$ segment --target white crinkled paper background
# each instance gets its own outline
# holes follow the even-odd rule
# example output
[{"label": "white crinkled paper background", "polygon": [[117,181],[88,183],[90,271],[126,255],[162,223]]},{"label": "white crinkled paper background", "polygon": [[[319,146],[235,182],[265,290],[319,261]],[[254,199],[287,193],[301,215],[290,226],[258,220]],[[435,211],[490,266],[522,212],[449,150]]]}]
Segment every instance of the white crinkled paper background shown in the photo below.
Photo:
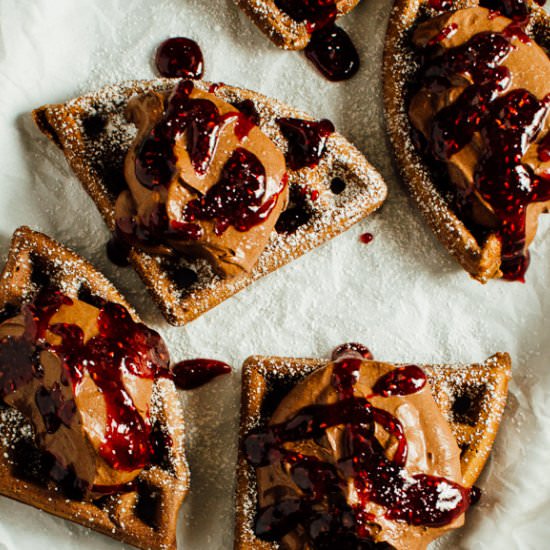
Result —
[{"label": "white crinkled paper background", "polygon": [[[483,360],[497,350],[513,354],[514,376],[508,405],[497,443],[480,483],[484,491],[483,501],[468,514],[466,527],[437,544],[440,548],[465,550],[550,549],[550,273],[550,217],[541,221],[526,285],[495,282],[483,286],[469,279],[436,241],[408,199],[393,170],[382,123],[380,67],[384,32],[391,1],[366,0],[343,21],[361,52],[362,70],[352,81],[334,85],[320,78],[301,55],[276,49],[229,0],[0,0],[0,251],[5,255],[12,231],[23,223],[42,230],[80,252],[108,275],[167,340],[174,360],[208,355],[234,364],[237,373],[185,396],[193,487],[180,515],[179,546],[189,550],[231,549],[232,545],[233,490],[239,398],[239,367],[249,354],[324,356],[336,345],[346,341],[364,341],[381,360],[417,362],[470,362]],[[29,112],[43,103],[59,102],[119,80],[152,77],[151,58],[156,46],[165,38],[180,35],[197,39],[205,54],[206,78],[258,90],[320,117],[329,117],[368,157],[387,179],[391,196],[382,211],[335,240],[260,281],[185,328],[171,328],[164,322],[137,276],[110,264],[104,254],[108,233],[93,204],[69,170],[62,155],[40,135],[31,122]],[[12,501],[0,497],[0,550],[24,550],[42,548],[91,550],[121,547],[107,538]],[[358,235],[368,229],[376,238],[368,247],[358,242]]]}]

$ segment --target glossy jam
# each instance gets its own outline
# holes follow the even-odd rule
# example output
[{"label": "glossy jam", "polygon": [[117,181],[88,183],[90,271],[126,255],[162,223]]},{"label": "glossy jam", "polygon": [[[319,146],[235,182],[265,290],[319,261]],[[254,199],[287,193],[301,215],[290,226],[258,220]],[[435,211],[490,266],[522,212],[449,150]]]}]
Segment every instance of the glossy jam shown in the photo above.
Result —
[{"label": "glossy jam", "polygon": [[313,167],[317,166],[325,153],[327,140],[335,130],[333,125],[329,120],[325,119],[318,121],[308,121],[300,119],[290,118],[279,118],[278,123],[284,136],[288,142],[288,150],[286,156],[287,166],[293,170],[297,170],[307,167]]},{"label": "glossy jam", "polygon": [[155,126],[144,140],[137,151],[135,168],[138,181],[146,188],[153,189],[158,186],[168,186],[175,172],[176,157],[173,150],[176,138],[184,133],[187,137],[188,149],[191,162],[197,174],[204,175],[208,168],[218,142],[221,127],[229,120],[220,114],[215,104],[209,100],[190,97],[194,87],[193,82],[184,80],[179,83],[169,99],[165,113],[161,121]]},{"label": "glossy jam", "polygon": [[[490,9],[501,13],[507,17],[511,18],[517,21],[526,21],[530,15],[530,8],[526,0],[482,0],[479,4]],[[536,3],[541,6],[545,5],[546,0],[535,0]]]},{"label": "glossy jam", "polygon": [[369,244],[374,240],[374,236],[371,233],[367,232],[362,234],[361,234],[359,238],[360,242],[364,244]]},{"label": "glossy jam", "polygon": [[307,188],[296,184],[291,184],[289,191],[289,203],[285,211],[281,213],[276,223],[275,228],[278,233],[289,234],[295,233],[298,229],[308,223],[311,219],[313,215],[313,209],[311,203],[311,194]]},{"label": "glossy jam", "polygon": [[288,14],[295,21],[306,23],[308,32],[312,35],[310,41],[305,50],[306,57],[312,62],[325,78],[332,81],[342,81],[350,78],[358,71],[360,63],[358,54],[356,49],[346,32],[335,24],[338,11],[336,0],[275,0],[277,7]]},{"label": "glossy jam", "polygon": [[310,33],[328,26],[335,22],[338,12],[336,0],[274,0],[277,7],[288,14],[294,20],[300,22],[306,22]]},{"label": "glossy jam", "polygon": [[445,27],[433,38],[428,42],[428,46],[435,46],[442,42],[442,41],[451,37],[456,33],[458,29],[458,25],[455,23],[453,23]]},{"label": "glossy jam", "polygon": [[453,6],[453,0],[428,0],[428,3],[429,7],[435,10],[442,11],[446,11],[450,10]]},{"label": "glossy jam", "polygon": [[179,37],[166,40],[162,43],[157,50],[155,58],[155,63],[159,74],[164,77],[169,78],[201,78],[203,74],[204,66],[203,54],[198,44],[194,41],[187,38]]},{"label": "glossy jam", "polygon": [[209,359],[194,359],[180,362],[172,367],[172,377],[177,386],[181,389],[185,390],[189,390],[197,388],[206,384],[217,377],[231,372],[231,367],[225,363]]},{"label": "glossy jam", "polygon": [[[386,518],[403,521],[414,526],[439,527],[447,525],[464,513],[478,494],[448,479],[424,474],[409,475],[405,471],[408,449],[404,430],[399,420],[386,411],[373,406],[367,398],[354,396],[354,391],[365,350],[351,343],[340,347],[332,354],[336,359],[332,375],[332,384],[338,395],[338,401],[331,404],[306,406],[285,422],[269,426],[251,433],[245,440],[244,449],[248,461],[256,468],[278,464],[289,471],[293,481],[302,492],[302,498],[290,497],[258,511],[255,533],[263,539],[279,541],[288,533],[299,527],[315,548],[376,548],[369,527],[376,517],[364,512],[368,502],[374,502],[384,507]],[[411,395],[419,391],[426,385],[426,377],[421,369],[412,364],[394,370],[381,377],[373,387],[374,395],[382,397]],[[289,449],[287,443],[324,438],[327,429],[336,426],[343,426],[344,448],[347,452],[336,465]],[[375,435],[376,424],[396,440],[393,456],[388,457]],[[357,491],[358,505],[351,506],[345,497],[350,477]]]},{"label": "glossy jam", "polygon": [[[519,31],[509,29],[503,33],[481,32],[461,46],[447,50],[441,55],[429,60],[422,69],[421,83],[436,91],[450,87],[452,78],[457,74],[468,73],[473,81],[451,105],[440,110],[434,118],[428,149],[436,160],[444,162],[471,142],[474,134],[479,134],[483,142],[483,155],[475,168],[474,187],[492,209],[499,223],[498,231],[502,244],[502,269],[505,279],[522,281],[530,259],[525,248],[526,212],[530,204],[550,200],[550,175],[535,175],[531,168],[522,162],[528,147],[537,139],[550,105],[550,96],[540,101],[525,89],[509,90],[511,84],[510,71],[502,64],[514,47],[512,40]],[[467,219],[472,204],[473,194],[458,196],[458,204]]]},{"label": "glossy jam", "polygon": [[[219,236],[230,226],[243,233],[262,223],[269,217],[286,185],[285,177],[277,185],[269,184],[264,166],[254,154],[246,149],[238,147],[227,161],[222,170],[220,179],[206,194],[187,203],[182,212],[182,221],[169,221],[164,205],[159,204],[146,226],[131,219],[117,219],[116,239],[111,246],[111,255],[117,264],[124,264],[124,251],[115,245],[121,241],[137,246],[150,247],[165,245],[169,240],[198,241],[204,236],[200,221],[213,221],[215,234]],[[179,135],[186,134],[188,152],[195,171],[200,175],[206,174],[217,146],[221,129],[229,122],[235,122],[234,131],[240,141],[244,140],[255,125],[253,105],[242,102],[243,112],[235,111],[222,115],[211,100],[190,98],[194,86],[191,81],[181,81],[169,99],[165,114],[141,145],[136,156],[136,175],[141,184],[150,190],[160,186],[167,187],[174,177],[176,160],[174,153],[175,140]]]},{"label": "glossy jam", "polygon": [[281,181],[277,189],[267,198],[268,184],[264,166],[254,154],[243,148],[237,148],[224,167],[219,182],[209,189],[203,197],[190,201],[186,206],[183,213],[184,218],[189,225],[198,220],[214,220],[214,232],[220,236],[229,226],[233,226],[236,230],[244,232],[265,221],[275,206],[279,195],[285,186],[285,180]]},{"label": "glossy jam", "polygon": [[[52,350],[63,362],[62,378],[50,388],[41,385],[36,394],[35,401],[48,434],[56,433],[62,425],[69,427],[76,410],[74,399],[65,400],[61,385],[72,385],[73,394],[87,372],[103,396],[106,409],[105,437],[99,449],[100,456],[114,469],[125,471],[141,469],[149,464],[152,453],[158,451],[152,442],[149,414],[141,415],[126,389],[124,377],[128,375],[147,380],[163,377],[171,379],[185,389],[196,388],[216,376],[230,372],[230,367],[221,363],[204,359],[184,362],[171,369],[168,351],[160,335],[142,324],[134,322],[127,310],[119,304],[105,302],[100,306],[97,321],[98,334],[85,342],[82,328],[73,324],[49,324],[52,318],[62,305],[72,305],[72,300],[57,291],[43,290],[33,303],[23,306],[22,310],[26,323],[26,331],[19,337],[7,337],[0,341],[0,394],[3,398],[34,379],[42,380],[44,374],[39,359],[39,353],[44,350]],[[46,341],[46,331],[61,337],[60,343],[53,345]]]},{"label": "glossy jam", "polygon": [[349,36],[343,29],[336,25],[330,25],[314,32],[308,44],[305,49],[306,56],[326,79],[335,82],[346,80],[351,78],[358,72],[360,65],[360,61],[358,53],[352,41]]},{"label": "glossy jam", "polygon": [[259,126],[260,122],[260,116],[256,107],[255,102],[249,99],[247,99],[239,102],[232,103],[234,107],[240,111],[253,125]]}]

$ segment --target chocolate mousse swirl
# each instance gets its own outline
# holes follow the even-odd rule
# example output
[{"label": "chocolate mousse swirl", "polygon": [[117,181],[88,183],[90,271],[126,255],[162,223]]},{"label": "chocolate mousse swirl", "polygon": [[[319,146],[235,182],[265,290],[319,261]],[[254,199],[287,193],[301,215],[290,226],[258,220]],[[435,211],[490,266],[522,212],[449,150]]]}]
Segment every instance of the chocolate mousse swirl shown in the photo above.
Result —
[{"label": "chocolate mousse swirl", "polygon": [[528,247],[535,236],[539,214],[550,207],[550,157],[548,150],[550,123],[550,61],[545,51],[529,38],[523,28],[525,21],[511,20],[494,11],[478,7],[464,9],[435,18],[418,26],[413,35],[413,42],[422,58],[418,79],[409,107],[409,117],[418,137],[419,147],[447,172],[460,216],[481,239],[488,233],[496,233],[501,239],[501,271],[507,280],[523,280],[529,262]]},{"label": "chocolate mousse swirl", "polygon": [[411,550],[422,549],[447,530],[461,526],[470,503],[470,489],[461,486],[460,451],[448,425],[437,408],[423,370],[413,365],[396,368],[388,364],[368,360],[352,349],[346,349],[329,365],[313,373],[295,387],[281,402],[267,427],[252,432],[245,440],[245,453],[249,462],[257,468],[259,510],[256,523],[256,535],[263,539],[282,543],[283,547],[291,550],[335,548],[351,549],[394,548]]},{"label": "chocolate mousse swirl", "polygon": [[52,460],[51,477],[63,485],[69,484],[83,496],[97,496],[121,491],[149,465],[152,457],[150,411],[154,379],[169,369],[169,354],[160,335],[142,324],[134,322],[126,309],[118,304],[105,302],[99,308],[52,290],[45,290],[30,304],[23,306],[22,313],[0,324],[0,396],[4,402],[22,412],[33,425],[36,443]]},{"label": "chocolate mousse swirl", "polygon": [[128,153],[125,163],[125,177],[129,187],[116,201],[117,236],[130,244],[156,254],[178,254],[206,258],[220,275],[230,277],[249,272],[266,246],[272,230],[288,199],[286,168],[283,154],[246,114],[212,94],[195,88],[191,81],[180,81],[171,94],[150,92],[129,102],[128,115],[138,128],[138,134]]}]

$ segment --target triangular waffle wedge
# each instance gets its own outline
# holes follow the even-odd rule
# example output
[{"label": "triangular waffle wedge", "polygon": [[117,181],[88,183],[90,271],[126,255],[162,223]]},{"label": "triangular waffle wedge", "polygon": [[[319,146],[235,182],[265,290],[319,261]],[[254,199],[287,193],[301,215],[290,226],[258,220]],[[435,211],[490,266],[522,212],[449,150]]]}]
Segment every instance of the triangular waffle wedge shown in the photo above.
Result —
[{"label": "triangular waffle wedge", "polygon": [[[464,486],[472,486],[482,471],[495,439],[506,402],[511,363],[509,354],[497,353],[482,364],[454,366],[450,365],[422,365],[429,381],[435,401],[448,422],[462,452],[461,459]],[[243,369],[241,413],[236,495],[235,550],[273,550],[279,547],[275,543],[264,542],[255,536],[254,529],[257,501],[256,478],[255,469],[247,463],[242,450],[244,439],[250,431],[267,422],[284,396],[302,379],[315,370],[326,365],[326,360],[252,356],[244,364]]]},{"label": "triangular waffle wedge", "polygon": [[[274,0],[235,0],[239,6],[266,35],[278,46],[290,50],[301,50],[305,48],[310,41],[311,35],[308,31],[306,22],[300,23],[294,20],[286,13],[277,6]],[[337,2],[338,10],[338,17],[347,14],[358,4],[360,0],[340,0]]]},{"label": "triangular waffle wedge", "polygon": [[[385,109],[387,129],[394,149],[396,163],[412,197],[437,237],[468,273],[482,283],[501,276],[501,244],[498,236],[491,232],[483,241],[479,241],[457,215],[439,189],[436,177],[423,157],[414,146],[407,111],[407,86],[416,69],[411,44],[411,34],[416,25],[431,16],[439,15],[444,12],[431,10],[427,0],[396,0],[390,16],[385,43],[383,75]],[[528,32],[540,45],[548,50],[550,46],[550,16],[539,6],[529,1],[532,12],[532,23]],[[452,11],[478,5],[478,0],[458,0],[452,3]]]},{"label": "triangular waffle wedge", "polygon": [[[151,419],[155,430],[161,430],[164,447],[157,460],[138,476],[135,490],[87,502],[70,499],[50,480],[41,466],[41,455],[33,443],[31,427],[15,409],[0,407],[0,494],[33,506],[47,512],[80,524],[142,549],[176,549],[176,528],[179,509],[188,490],[189,474],[184,452],[184,428],[181,405],[173,382],[162,379],[157,381],[153,393]],[[21,227],[14,234],[7,262],[0,280],[0,319],[4,320],[13,315],[44,286],[53,286],[69,296],[97,305],[98,298],[123,304],[137,321],[137,316],[117,290],[88,262],[43,234]]]},{"label": "triangular waffle wedge", "polygon": [[[192,320],[244,288],[259,278],[273,271],[344,231],[379,207],[385,199],[387,191],[382,178],[357,149],[338,133],[334,133],[327,141],[327,149],[318,166],[297,171],[289,170],[289,184],[307,185],[319,192],[319,198],[311,203],[312,215],[310,220],[291,234],[273,232],[269,243],[251,274],[234,280],[225,280],[218,277],[204,260],[189,262],[182,260],[177,262],[135,250],[130,253],[130,261],[141,277],[169,322],[180,325]],[[125,108],[129,98],[151,89],[160,90],[172,89],[177,81],[160,79],[148,82],[132,82],[105,88],[94,94],[82,97],[62,105],[49,105],[34,111],[34,119],[42,131],[62,149],[70,165],[98,207],[110,230],[114,229],[114,200],[126,186],[122,172],[123,161],[136,128],[125,120]],[[280,117],[296,117],[312,120],[308,116],[272,99],[250,91],[224,85],[216,87],[204,82],[196,82],[196,87],[214,90],[216,95],[231,103],[252,100],[260,116],[260,128],[285,152],[287,144],[275,120]],[[192,270],[198,275],[198,281],[184,287],[175,275],[181,265]],[[331,191],[331,183],[335,177],[346,183],[345,190],[337,194]]]}]

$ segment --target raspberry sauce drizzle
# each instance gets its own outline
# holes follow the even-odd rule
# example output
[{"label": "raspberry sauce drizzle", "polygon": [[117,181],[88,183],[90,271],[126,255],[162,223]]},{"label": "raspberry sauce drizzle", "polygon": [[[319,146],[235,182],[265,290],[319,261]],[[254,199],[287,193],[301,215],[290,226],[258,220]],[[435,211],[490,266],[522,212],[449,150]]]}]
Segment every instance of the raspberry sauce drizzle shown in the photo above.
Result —
[{"label": "raspberry sauce drizzle", "polygon": [[[243,233],[264,222],[275,208],[278,198],[285,188],[287,181],[285,176],[276,186],[269,182],[263,164],[253,153],[243,147],[237,147],[222,169],[220,180],[202,196],[187,203],[182,212],[182,220],[169,220],[164,204],[159,203],[146,224],[133,218],[117,218],[115,232],[107,247],[108,256],[116,265],[127,266],[130,246],[145,247],[167,246],[168,241],[197,241],[203,238],[204,232],[198,221],[213,221],[215,234],[220,236],[231,226]],[[243,141],[257,124],[257,112],[252,102],[241,102],[242,111],[238,110],[221,115],[215,104],[209,100],[190,97],[195,85],[189,81],[180,81],[168,101],[165,114],[137,150],[135,168],[138,181],[147,188],[168,187],[175,174],[177,161],[174,151],[176,139],[183,134],[187,134],[187,147],[191,161],[196,172],[201,175],[206,174],[217,146],[221,130],[225,124],[235,122],[234,131],[239,141]]]},{"label": "raspberry sauce drizzle", "polygon": [[355,75],[360,65],[359,57],[356,49],[346,32],[335,24],[338,13],[337,0],[276,0],[274,4],[297,22],[306,23],[307,30],[311,35],[311,39],[305,50],[305,55],[315,66],[324,77],[331,81],[341,81],[349,79]]},{"label": "raspberry sauce drizzle", "polygon": [[158,47],[155,58],[155,62],[158,73],[162,76],[168,78],[190,78],[197,79],[202,77],[204,68],[204,63],[202,51],[197,43],[190,39],[182,37],[175,37],[165,41]]},{"label": "raspberry sauce drizzle", "polygon": [[[196,388],[217,376],[230,372],[232,368],[220,362],[206,359],[189,360],[170,368],[169,354],[161,336],[141,323],[134,322],[127,310],[119,304],[104,301],[99,310],[97,322],[98,334],[84,343],[82,328],[73,324],[49,324],[52,318],[62,305],[72,305],[72,300],[58,291],[45,288],[32,303],[22,307],[27,330],[19,337],[7,337],[0,340],[0,396],[4,398],[34,378],[41,380],[44,375],[38,358],[40,351],[51,350],[62,360],[63,371],[60,382],[56,382],[50,390],[43,386],[36,393],[36,404],[42,415],[47,433],[54,434],[62,425],[69,426],[76,411],[75,401],[63,399],[60,384],[72,385],[74,392],[87,372],[99,389],[105,401],[106,410],[105,437],[98,451],[103,459],[115,470],[130,471],[144,468],[149,464],[154,453],[158,453],[157,432],[153,435],[148,410],[143,417],[138,411],[125,386],[123,374],[131,375],[142,379],[153,380],[159,377],[171,379],[182,389]],[[47,331],[60,337],[61,342],[54,346],[45,340]],[[69,473],[61,474],[62,466],[55,464],[55,476],[64,479]],[[94,487],[94,491],[109,493],[109,488]]]},{"label": "raspberry sauce drizzle", "polygon": [[325,152],[327,140],[335,130],[334,126],[331,121],[325,119],[318,121],[309,121],[293,118],[281,118],[277,121],[284,136],[288,142],[288,150],[286,156],[287,165],[293,170],[298,170],[307,167],[314,167],[318,165]]},{"label": "raspberry sauce drizzle", "polygon": [[[550,175],[535,174],[530,166],[521,161],[527,149],[538,137],[550,105],[550,95],[540,101],[525,89],[508,90],[511,84],[511,74],[503,63],[514,47],[512,40],[520,31],[508,27],[503,33],[483,32],[475,35],[463,45],[450,49],[428,61],[422,69],[420,81],[435,91],[451,86],[451,80],[455,74],[469,74],[473,81],[452,104],[440,110],[434,118],[429,143],[429,150],[435,159],[443,163],[470,143],[477,132],[481,137],[484,145],[484,153],[474,170],[474,188],[493,211],[499,223],[498,233],[502,244],[502,258],[501,269],[505,279],[523,281],[529,262],[529,256],[525,246],[526,220],[527,208],[532,203],[550,200]],[[467,220],[475,197],[472,193],[457,192],[457,205]]]},{"label": "raspberry sauce drizzle", "polygon": [[[255,534],[266,540],[277,541],[299,526],[314,547],[373,548],[390,548],[386,543],[374,543],[368,526],[377,518],[363,511],[370,500],[386,507],[386,518],[404,521],[413,526],[440,527],[448,524],[461,515],[479,495],[474,491],[445,478],[423,474],[409,475],[404,470],[408,451],[407,442],[401,422],[387,411],[374,407],[367,398],[354,396],[354,389],[364,357],[372,358],[368,349],[358,344],[344,344],[333,352],[334,365],[331,382],[339,397],[337,403],[306,406],[289,420],[254,431],[245,439],[244,450],[247,460],[257,468],[280,463],[289,470],[292,479],[304,495],[300,498],[288,498],[258,511]],[[344,447],[348,453],[336,465],[287,449],[285,443],[318,439],[324,436],[326,429],[338,425],[344,425]],[[410,365],[397,368],[383,376],[375,383],[372,397],[406,396],[420,391],[426,385],[426,376],[418,366]],[[398,444],[393,456],[389,458],[375,436],[376,423],[395,439]],[[359,501],[358,505],[350,506],[345,497],[349,478],[353,479]]]}]

